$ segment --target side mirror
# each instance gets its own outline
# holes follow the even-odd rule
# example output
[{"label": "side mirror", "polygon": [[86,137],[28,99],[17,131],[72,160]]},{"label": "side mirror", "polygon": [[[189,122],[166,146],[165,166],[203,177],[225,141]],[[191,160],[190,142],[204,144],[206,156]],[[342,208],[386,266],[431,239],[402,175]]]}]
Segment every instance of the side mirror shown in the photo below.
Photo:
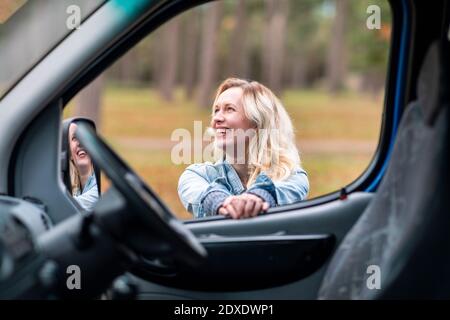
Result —
[{"label": "side mirror", "polygon": [[[70,167],[71,167],[70,163],[72,155],[71,154],[71,148],[70,143],[71,137],[69,136],[71,133],[71,124],[84,123],[92,127],[96,132],[96,126],[93,120],[88,118],[80,117],[72,117],[64,120],[62,126],[62,141],[61,160],[62,180],[68,191],[72,196],[72,180]],[[101,174],[100,170],[96,164],[92,163],[94,174],[96,180],[98,193],[99,198],[101,194]]]}]

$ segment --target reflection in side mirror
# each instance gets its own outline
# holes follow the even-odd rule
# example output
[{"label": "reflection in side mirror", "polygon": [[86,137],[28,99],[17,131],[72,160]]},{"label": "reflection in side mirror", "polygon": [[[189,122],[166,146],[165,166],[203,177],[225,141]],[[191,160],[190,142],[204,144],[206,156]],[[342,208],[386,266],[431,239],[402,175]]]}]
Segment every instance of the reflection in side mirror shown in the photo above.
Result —
[{"label": "reflection in side mirror", "polygon": [[91,119],[78,117],[63,120],[63,130],[62,145],[61,160],[62,176],[64,184],[69,193],[84,210],[90,211],[95,205],[101,194],[100,171],[87,152],[79,142],[76,136],[77,123],[83,123],[87,124],[96,130],[95,124]]}]

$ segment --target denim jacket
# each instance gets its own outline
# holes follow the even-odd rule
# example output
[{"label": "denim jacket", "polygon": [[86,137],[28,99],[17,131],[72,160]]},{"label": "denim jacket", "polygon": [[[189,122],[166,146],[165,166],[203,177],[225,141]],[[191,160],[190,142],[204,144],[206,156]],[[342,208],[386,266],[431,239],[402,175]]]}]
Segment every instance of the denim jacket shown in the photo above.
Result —
[{"label": "denim jacket", "polygon": [[193,164],[187,167],[180,177],[178,184],[178,193],[184,207],[193,214],[195,218],[217,215],[217,211],[225,199],[231,195],[239,195],[245,192],[251,193],[256,195],[268,202],[271,207],[294,203],[305,199],[309,191],[309,183],[306,172],[299,167],[295,169],[291,175],[287,179],[280,181],[273,181],[263,172],[258,175],[254,183],[246,190],[234,168],[225,160],[214,163],[208,162],[197,164]]}]

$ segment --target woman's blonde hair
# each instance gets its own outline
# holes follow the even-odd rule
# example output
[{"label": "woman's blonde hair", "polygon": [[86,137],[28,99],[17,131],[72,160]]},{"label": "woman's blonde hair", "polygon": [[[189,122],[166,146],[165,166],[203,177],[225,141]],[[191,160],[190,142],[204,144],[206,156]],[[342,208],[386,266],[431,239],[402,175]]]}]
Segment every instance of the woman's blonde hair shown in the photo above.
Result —
[{"label": "woman's blonde hair", "polygon": [[[214,101],[213,109],[220,94],[229,89],[235,87],[241,88],[243,92],[242,99],[243,106],[246,117],[256,126],[256,135],[250,138],[246,157],[249,168],[249,179],[247,183],[247,189],[253,183],[261,172],[264,172],[274,181],[287,179],[291,174],[293,169],[300,166],[300,159],[299,152],[296,146],[295,141],[294,129],[290,117],[282,104],[272,91],[263,85],[255,81],[249,81],[237,78],[228,78],[222,82],[217,91]],[[223,150],[216,147],[214,151],[214,155],[217,161],[223,156]]]},{"label": "woman's blonde hair", "polygon": [[69,171],[71,186],[71,190],[72,196],[75,196],[81,193],[81,182],[78,169],[77,168],[72,159],[70,159],[69,162]]}]

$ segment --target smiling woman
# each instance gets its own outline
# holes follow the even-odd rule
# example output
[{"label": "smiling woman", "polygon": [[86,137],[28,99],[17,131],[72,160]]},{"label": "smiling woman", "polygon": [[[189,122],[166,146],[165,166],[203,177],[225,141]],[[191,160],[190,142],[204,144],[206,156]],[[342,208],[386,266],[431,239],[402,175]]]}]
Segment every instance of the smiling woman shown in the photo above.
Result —
[{"label": "smiling woman", "polygon": [[229,216],[235,219],[253,217],[271,207],[298,202],[306,198],[309,190],[309,184],[306,172],[300,167],[300,158],[295,142],[292,122],[280,101],[267,87],[255,81],[250,81],[234,78],[228,78],[219,86],[214,103],[211,125],[215,132],[215,151],[216,163],[192,164],[184,171],[179,180],[178,193],[185,208],[197,217],[211,216],[219,214]]}]

